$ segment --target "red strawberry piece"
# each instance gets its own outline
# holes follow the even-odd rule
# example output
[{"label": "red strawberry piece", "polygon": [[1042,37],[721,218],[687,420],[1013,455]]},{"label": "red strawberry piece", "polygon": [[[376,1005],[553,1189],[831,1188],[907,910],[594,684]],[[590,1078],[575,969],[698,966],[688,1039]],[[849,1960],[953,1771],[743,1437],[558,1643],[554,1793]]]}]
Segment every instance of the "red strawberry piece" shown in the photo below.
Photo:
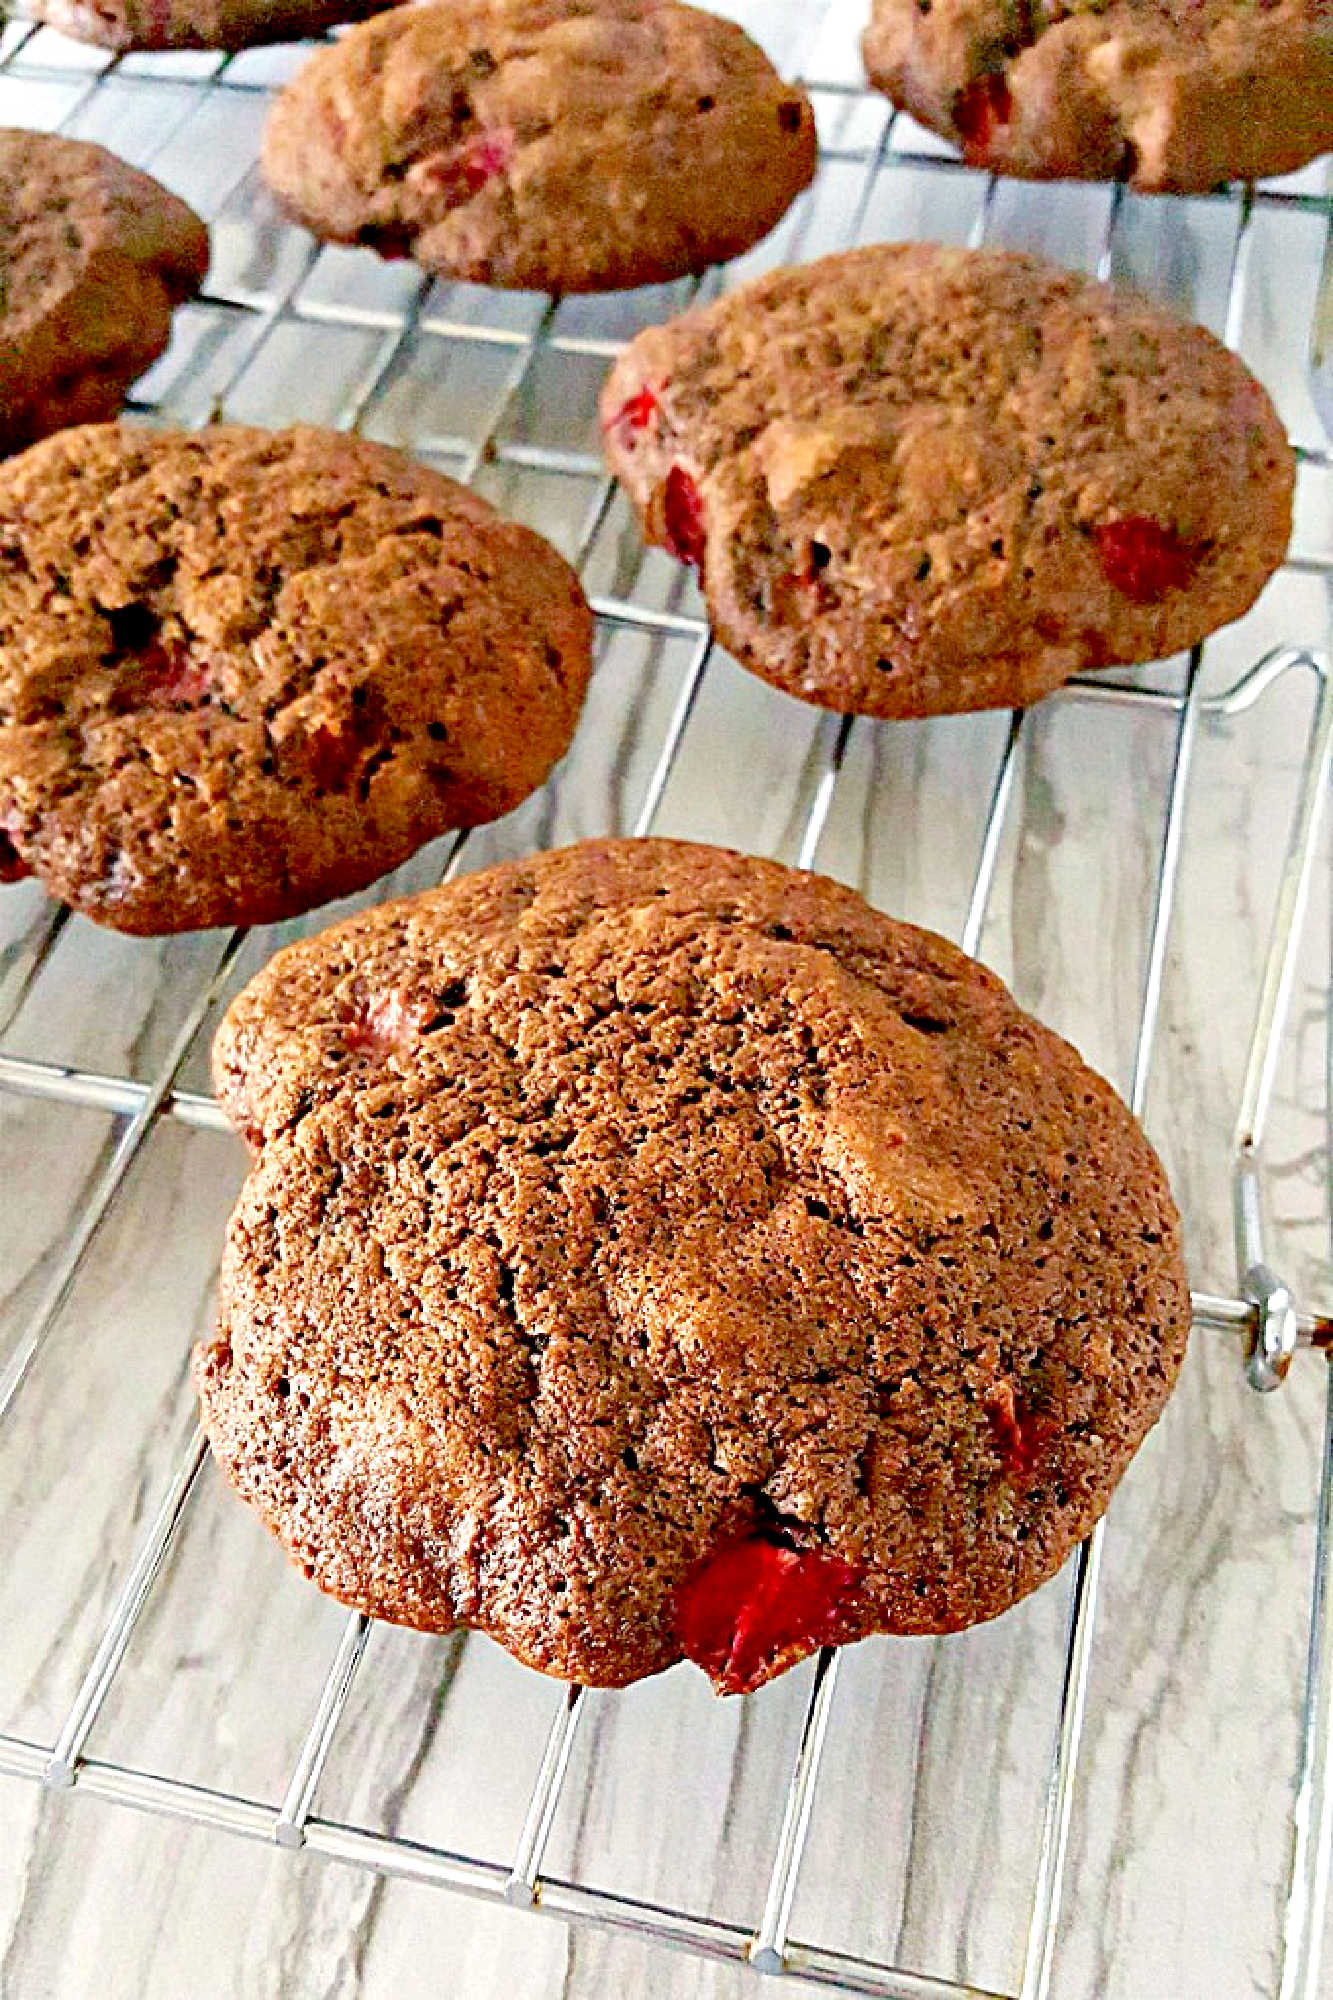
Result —
[{"label": "red strawberry piece", "polygon": [[1005,1380],[997,1384],[988,1395],[984,1404],[985,1413],[1006,1473],[1012,1482],[1021,1488],[1030,1483],[1036,1464],[1037,1452],[1050,1427],[1019,1403],[1011,1381]]},{"label": "red strawberry piece", "polygon": [[965,156],[984,157],[998,131],[1008,124],[1012,115],[1012,98],[1003,75],[997,72],[989,72],[975,78],[956,95],[952,109],[953,124],[961,140]]},{"label": "red strawberry piece", "polygon": [[367,1003],[360,1015],[345,1026],[343,1037],[346,1048],[354,1052],[386,1054],[405,1049],[415,1037],[420,1025],[418,1011],[407,1004],[400,993],[391,991],[377,996]]},{"label": "red strawberry piece", "polygon": [[721,1547],[698,1562],[678,1586],[674,1605],[676,1634],[687,1657],[705,1669],[721,1694],[748,1693],[821,1646],[836,1641],[842,1617],[856,1592],[857,1572],[840,1558],[818,1551],[799,1550],[770,1539],[752,1536]]},{"label": "red strawberry piece", "polygon": [[706,541],[702,495],[695,480],[680,465],[673,465],[667,473],[664,495],[664,522],[666,546],[677,559],[703,572]]},{"label": "red strawberry piece", "polygon": [[1158,602],[1171,590],[1187,587],[1197,565],[1197,556],[1174,529],[1143,516],[1132,516],[1101,525],[1095,532],[1102,571],[1114,587],[1133,602],[1145,605]]},{"label": "red strawberry piece", "polygon": [[645,384],[609,418],[603,422],[604,432],[617,434],[625,441],[655,426],[661,413],[657,395]]},{"label": "red strawberry piece", "polygon": [[159,637],[152,640],[139,651],[122,675],[115,694],[116,708],[132,710],[142,708],[172,710],[186,710],[198,705],[208,693],[211,674],[208,664],[194,656],[184,642],[177,639],[165,640]]},{"label": "red strawberry piece", "polygon": [[408,183],[419,191],[443,195],[450,206],[460,205],[484,188],[491,180],[504,173],[513,161],[516,149],[514,132],[505,126],[478,131],[462,144],[445,153],[427,155],[413,165],[406,176]]}]

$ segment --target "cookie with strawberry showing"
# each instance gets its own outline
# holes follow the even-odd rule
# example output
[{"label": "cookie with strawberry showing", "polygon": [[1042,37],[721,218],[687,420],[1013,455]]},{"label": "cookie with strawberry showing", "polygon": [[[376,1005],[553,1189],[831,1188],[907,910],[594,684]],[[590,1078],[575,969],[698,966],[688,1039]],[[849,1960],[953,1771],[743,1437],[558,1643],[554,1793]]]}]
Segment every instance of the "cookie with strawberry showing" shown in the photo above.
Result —
[{"label": "cookie with strawberry showing", "polygon": [[429,1631],[482,1630],[532,1666],[589,1685],[621,1685],[692,1659],[723,1694],[751,1691],[820,1647],[877,1633],[942,1633],[998,1615],[1052,1576],[1101,1514],[1169,1395],[1185,1350],[1190,1312],[1177,1217],[1161,1166],[1128,1110],[1067,1044],[1020,1010],[997,977],[939,937],[891,919],[836,882],[706,845],[601,840],[510,862],[349,920],[279,953],[234,1001],[213,1048],[218,1096],[253,1151],[222,1261],[217,1328],[194,1357],[206,1431],[225,1474],[311,1579],[350,1606]]},{"label": "cookie with strawberry showing", "polygon": [[784,83],[761,50],[738,26],[675,0],[431,0],[382,15],[315,57],[278,99],[267,126],[262,163],[268,182],[287,211],[322,237],[413,258],[439,275],[500,286],[568,293],[623,288],[678,278],[742,253],[772,229],[813,176],[817,149],[813,110],[803,90]]},{"label": "cookie with strawberry showing", "polygon": [[62,430],[0,467],[0,883],[33,875],[56,897],[103,924],[141,935],[284,919],[365,887],[446,831],[502,817],[542,784],[574,736],[592,666],[592,616],[576,577],[550,545],[447,477],[383,445],[306,425],[276,432],[224,424],[193,433],[109,423]]},{"label": "cookie with strawberry showing", "polygon": [[1327,0],[874,0],[862,46],[868,77],[894,104],[960,147],[968,164],[1028,178],[1122,179],[1144,192],[1205,193],[1227,182],[1287,174],[1333,147],[1333,9]]},{"label": "cookie with strawberry showing", "polygon": [[830,709],[893,718],[1031,703],[1082,670],[1157,659],[1190,647],[1246,611],[1283,558],[1290,534],[1295,459],[1269,397],[1239,359],[1209,333],[1138,297],[1022,254],[903,243],[866,248],[779,270],[635,338],[611,370],[600,403],[606,457],[636,507],[646,536],[698,570],[717,634],[738,660],[781,688]]}]

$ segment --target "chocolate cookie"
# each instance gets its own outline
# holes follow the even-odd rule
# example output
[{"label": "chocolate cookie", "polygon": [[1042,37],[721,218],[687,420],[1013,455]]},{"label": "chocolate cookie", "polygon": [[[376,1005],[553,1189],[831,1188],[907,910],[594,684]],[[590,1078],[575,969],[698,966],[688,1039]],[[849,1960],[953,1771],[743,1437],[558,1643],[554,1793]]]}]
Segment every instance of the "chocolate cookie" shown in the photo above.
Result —
[{"label": "chocolate cookie", "polygon": [[0,468],[0,880],[31,872],[73,907],[122,930],[152,933],[283,918],[364,886],[443,831],[505,814],[540,784],[571,739],[589,677],[591,617],[575,576],[539,535],[507,521],[459,485],[385,447],[311,428],[274,433],[230,426],[188,435],[114,426],[66,431]]},{"label": "chocolate cookie", "polygon": [[862,48],[870,79],[899,106],[961,147],[969,163],[1028,177],[1124,178],[1141,191],[1203,192],[1230,180],[1247,180],[1294,171],[1333,146],[1333,9],[1327,0],[1034,0],[875,0]]},{"label": "chocolate cookie", "polygon": [[278,99],[266,130],[262,163],[269,183],[288,210],[322,237],[367,244],[455,278],[564,293],[634,286],[696,272],[747,249],[773,227],[814,173],[817,137],[805,93],[782,82],[758,47],[734,24],[670,0],[436,0],[400,8],[317,55]]},{"label": "chocolate cookie", "polygon": [[118,50],[218,49],[232,51],[255,45],[315,37],[344,22],[360,21],[392,4],[396,0],[23,0],[28,15],[75,39]]},{"label": "chocolate cookie", "polygon": [[1157,658],[1189,646],[1246,610],[1282,559],[1288,539],[1295,462],[1271,402],[1240,362],[1209,334],[1144,302],[1026,256],[914,244],[872,247],[774,273],[634,340],[612,370],[601,399],[607,453],[652,538],[698,566],[720,638],[752,670],[802,698],[839,710],[895,717],[1030,703],[1082,669]]},{"label": "chocolate cookie", "polygon": [[172,309],[197,291],[209,264],[207,228],[189,208],[154,180],[94,144],[25,130],[0,131],[0,454],[17,450],[66,425],[107,419],[119,413],[130,385],[163,352],[169,339]]},{"label": "chocolate cookie", "polygon": [[228,1232],[216,1335],[195,1354],[205,1427],[227,1474],[321,1587],[370,1613],[428,1629],[482,1628],[534,1667],[614,1686],[693,1657],[725,1692],[752,1688],[816,1646],[876,1632],[939,1633],[996,1615],[1051,1575],[1097,1519],[1168,1394],[1185,1350],[1189,1305],[1173,1204],[1153,1151],[1109,1086],[1015,1004],[997,978],[936,936],[887,919],[837,883],[716,849],[658,841],[591,843],[508,865],[363,915],[279,954],[234,1002],[214,1044],[215,1083],[257,1155]]}]

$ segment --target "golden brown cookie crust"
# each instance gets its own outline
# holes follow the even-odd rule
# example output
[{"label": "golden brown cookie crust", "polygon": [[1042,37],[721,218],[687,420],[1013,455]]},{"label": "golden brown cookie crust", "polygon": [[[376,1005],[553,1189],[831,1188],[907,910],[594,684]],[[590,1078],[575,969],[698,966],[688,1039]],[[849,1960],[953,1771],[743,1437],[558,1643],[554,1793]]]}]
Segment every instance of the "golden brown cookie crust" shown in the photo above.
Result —
[{"label": "golden brown cookie crust", "polygon": [[830,708],[891,718],[1032,702],[1083,669],[1155,659],[1190,646],[1246,610],[1283,557],[1290,532],[1294,458],[1270,399],[1239,360],[1210,335],[1133,295],[1095,284],[1030,256],[915,244],[877,246],[778,271],[634,339],[611,371],[600,401],[607,458],[635,504],[648,537],[700,566],[714,626],[736,658],[783,689]]},{"label": "golden brown cookie crust", "polygon": [[538,1668],[595,1684],[623,1684],[699,1652],[680,1620],[681,1589],[718,1555],[767,1551],[838,1584],[815,1624],[745,1678],[711,1663],[721,1686],[753,1685],[822,1639],[950,1630],[995,1615],[1051,1575],[1095,1521],[1169,1392],[1185,1347],[1189,1310],[1176,1215],[1160,1166],[1128,1111],[1068,1046],[1021,1012],[996,977],[935,936],[885,918],[837,883],[719,850],[662,841],[618,841],[549,852],[365,914],[278,955],[232,1005],[214,1046],[216,1088],[257,1154],[227,1237],[217,1333],[195,1356],[206,1429],[226,1473],[323,1589],[371,1613],[432,1630],[477,1626]]},{"label": "golden brown cookie crust", "polygon": [[875,0],[862,48],[869,79],[916,119],[960,145],[970,163],[1021,177],[1123,178],[1140,191],[1205,192],[1221,184],[1288,173],[1333,147],[1333,11],[1328,0]]},{"label": "golden brown cookie crust", "polygon": [[427,268],[455,278],[564,293],[632,286],[674,278],[737,255],[770,231],[812,177],[817,153],[813,114],[804,92],[783,83],[759,48],[734,24],[670,0],[435,0],[397,9],[316,56],[275,103],[265,135],[263,170],[285,208],[319,235],[413,257]]},{"label": "golden brown cookie crust", "polygon": [[67,425],[109,419],[119,413],[131,384],[168,345],[173,308],[197,291],[208,268],[210,239],[202,220],[159,183],[95,144],[27,130],[0,129],[0,454],[16,451]]},{"label": "golden brown cookie crust", "polygon": [[446,830],[501,816],[541,783],[570,742],[590,674],[591,616],[575,576],[549,545],[449,479],[384,446],[309,427],[277,432],[219,426],[193,435],[107,425],[62,433],[0,468],[0,873],[32,872],[73,907],[117,928],[148,933],[279,919],[364,886]]}]

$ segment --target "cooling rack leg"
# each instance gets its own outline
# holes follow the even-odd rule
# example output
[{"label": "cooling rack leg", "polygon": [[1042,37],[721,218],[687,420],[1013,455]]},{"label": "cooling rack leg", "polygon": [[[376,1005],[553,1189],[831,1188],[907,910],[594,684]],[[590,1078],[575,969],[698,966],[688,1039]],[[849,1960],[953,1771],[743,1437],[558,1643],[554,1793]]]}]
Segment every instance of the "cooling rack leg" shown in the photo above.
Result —
[{"label": "cooling rack leg", "polygon": [[1113,186],[1102,243],[1096,265],[1096,275],[1099,282],[1109,283],[1113,274],[1116,234],[1121,217],[1126,192],[1124,181],[1117,181]]},{"label": "cooling rack leg", "polygon": [[834,744],[816,790],[807,819],[797,858],[797,866],[803,869],[813,869],[832,804],[835,790],[842,771],[855,720],[854,716],[844,715],[840,720]]},{"label": "cooling rack leg", "polygon": [[1038,1884],[1028,1936],[1020,1995],[1022,2000],[1045,2000],[1057,1931],[1073,1799],[1074,1781],[1082,1734],[1101,1569],[1104,1524],[1100,1522],[1078,1552],[1069,1620],[1057,1742],[1049,1779],[1038,1872]]},{"label": "cooling rack leg", "polygon": [[297,1848],[304,1843],[304,1829],[328,1752],[349,1698],[370,1631],[370,1620],[357,1612],[348,1619],[322,1691],[315,1714],[295,1766],[274,1826],[273,1838],[280,1847]]},{"label": "cooling rack leg", "polygon": [[1160,1016],[1161,993],[1179,877],[1179,867],[1184,835],[1185,808],[1200,720],[1199,676],[1202,664],[1202,648],[1191,655],[1176,738],[1171,783],[1167,801],[1150,938],[1129,1102],[1136,1119],[1143,1120]]},{"label": "cooling rack leg", "polygon": [[552,1723],[504,1889],[505,1901],[518,1906],[531,1906],[537,1899],[537,1880],[571,1756],[579,1723],[587,1701],[587,1689],[571,1684],[564,1689],[561,1705]]},{"label": "cooling rack leg", "polygon": [[1226,316],[1223,337],[1227,346],[1238,352],[1241,342],[1253,241],[1252,221],[1254,209],[1254,188],[1247,183],[1242,192],[1229,274]]},{"label": "cooling rack leg", "polygon": [[992,173],[987,179],[980,207],[968,236],[968,248],[975,250],[985,247],[989,231],[999,187],[999,178]]},{"label": "cooling rack leg", "polygon": [[713,644],[711,633],[705,632],[697,642],[678,695],[663,745],[651,777],[633,830],[636,837],[644,837],[649,834],[657,815],[711,655]]},{"label": "cooling rack leg", "polygon": [[67,905],[48,903],[37,928],[16,951],[6,970],[4,989],[0,994],[0,1035],[7,1033],[23,1006],[38,975],[46,963],[68,921],[70,913]]},{"label": "cooling rack leg", "polygon": [[960,948],[970,956],[977,955],[993,888],[1000,849],[1013,793],[1018,764],[1018,753],[1028,711],[1016,710],[1011,715],[1008,735],[994,784],[968,908],[960,938]]},{"label": "cooling rack leg", "polygon": [[91,1665],[61,1729],[45,1773],[45,1782],[55,1789],[73,1785],[83,1747],[119,1669],[139,1617],[147,1601],[191,1495],[205,1456],[206,1442],[202,1429],[196,1427],[119,1595]]},{"label": "cooling rack leg", "polygon": [[783,1818],[762,1917],[750,1951],[751,1964],[761,1973],[780,1975],[785,1969],[787,1939],[799,1871],[804,1852],[837,1678],[839,1654],[827,1647],[818,1656],[814,1681],[803,1725],[801,1741],[785,1800]]}]

